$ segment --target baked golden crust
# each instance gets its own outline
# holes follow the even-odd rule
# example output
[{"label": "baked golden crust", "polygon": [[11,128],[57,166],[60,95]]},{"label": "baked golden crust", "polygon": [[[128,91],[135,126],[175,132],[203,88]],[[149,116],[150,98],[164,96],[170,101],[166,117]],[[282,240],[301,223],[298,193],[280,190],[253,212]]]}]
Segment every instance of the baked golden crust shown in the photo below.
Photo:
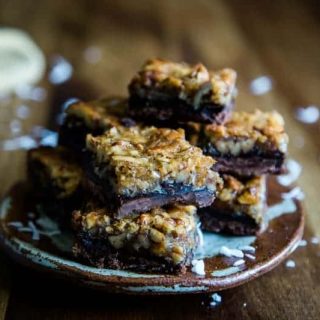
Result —
[{"label": "baked golden crust", "polygon": [[174,183],[183,185],[190,186],[197,190],[207,188],[212,191],[216,191],[217,185],[221,185],[221,180],[218,174],[210,169],[215,161],[210,157],[204,156],[200,148],[191,145],[185,139],[184,130],[181,129],[175,130],[163,128],[147,127],[143,128],[135,127],[128,128],[120,127],[114,127],[100,136],[94,137],[90,135],[87,136],[87,149],[93,153],[95,158],[94,162],[96,174],[101,177],[106,173],[106,167],[109,168],[116,177],[114,182],[117,193],[126,196],[133,196],[139,194],[146,194],[152,192],[161,192],[161,185],[165,183],[170,184]]},{"label": "baked golden crust", "polygon": [[233,176],[224,174],[222,177],[224,182],[224,186],[220,193],[217,196],[217,200],[213,203],[212,207],[218,206],[221,210],[225,205],[226,211],[234,213],[241,213],[246,214],[254,218],[257,223],[261,224],[263,218],[261,214],[263,211],[265,203],[266,180],[265,176],[256,177],[244,179],[238,179]]},{"label": "baked golden crust", "polygon": [[148,251],[153,256],[164,258],[174,264],[178,264],[184,261],[186,257],[195,246],[195,240],[194,236],[196,229],[197,220],[196,215],[196,208],[193,206],[172,206],[167,208],[155,208],[148,212],[142,214],[121,219],[116,219],[105,209],[100,209],[89,211],[85,213],[78,211],[74,212],[73,219],[74,225],[77,230],[86,234],[89,233],[91,238],[103,239],[109,245],[117,250],[125,249],[137,253],[141,250]]},{"label": "baked golden crust", "polygon": [[234,70],[226,68],[216,72],[210,71],[202,64],[197,64],[193,66],[185,63],[179,63],[158,59],[153,59],[146,62],[141,69],[132,80],[129,86],[129,90],[131,94],[136,94],[148,97],[148,91],[156,91],[173,96],[186,101],[197,108],[199,98],[206,96],[206,100],[218,105],[227,105],[231,103],[236,94],[236,90],[235,85],[237,76]]},{"label": "baked golden crust", "polygon": [[66,118],[74,117],[81,120],[89,129],[94,129],[98,128],[103,129],[108,129],[112,127],[121,125],[121,119],[126,116],[127,104],[127,99],[122,98],[118,97],[109,97],[111,98],[106,98],[89,102],[78,101],[70,105],[66,110]]},{"label": "baked golden crust", "polygon": [[35,178],[41,186],[45,189],[49,187],[54,188],[57,199],[62,199],[70,197],[79,187],[83,177],[83,173],[82,169],[73,156],[68,150],[63,147],[52,148],[46,147],[42,147],[30,150],[28,153],[28,162],[30,174]]},{"label": "baked golden crust", "polygon": [[262,147],[266,147],[271,150],[277,150],[283,153],[287,153],[288,136],[285,132],[284,127],[284,120],[280,114],[276,111],[264,112],[256,110],[250,113],[246,112],[233,112],[230,119],[223,125],[212,124],[204,126],[204,135],[215,148],[222,154],[230,153],[235,156],[239,155],[241,153],[247,153],[257,146]]}]

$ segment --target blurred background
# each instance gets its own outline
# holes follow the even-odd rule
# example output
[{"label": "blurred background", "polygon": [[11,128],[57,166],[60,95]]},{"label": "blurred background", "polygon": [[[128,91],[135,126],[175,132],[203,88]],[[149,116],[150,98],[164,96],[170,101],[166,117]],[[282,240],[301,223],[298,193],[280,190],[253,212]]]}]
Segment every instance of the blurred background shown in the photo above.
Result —
[{"label": "blurred background", "polygon": [[40,144],[52,145],[56,142],[58,126],[61,122],[63,109],[73,99],[93,99],[109,95],[126,95],[128,81],[147,58],[157,57],[192,63],[202,62],[211,70],[227,67],[237,69],[239,94],[236,108],[250,110],[257,108],[264,110],[276,109],[284,115],[290,139],[290,156],[302,165],[302,174],[299,183],[306,195],[309,226],[315,234],[320,235],[320,214],[317,199],[320,188],[319,168],[320,164],[319,112],[320,98],[320,1],[312,0],[301,1],[207,0],[117,1],[89,0],[65,1],[59,0],[0,0],[0,170],[1,176],[0,195],[2,196],[12,183],[24,176],[25,150]]}]

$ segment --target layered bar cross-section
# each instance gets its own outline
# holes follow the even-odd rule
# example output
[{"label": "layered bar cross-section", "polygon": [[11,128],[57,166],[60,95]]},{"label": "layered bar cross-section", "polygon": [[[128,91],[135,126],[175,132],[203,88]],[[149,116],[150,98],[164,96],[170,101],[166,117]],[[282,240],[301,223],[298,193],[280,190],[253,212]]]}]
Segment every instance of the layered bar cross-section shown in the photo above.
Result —
[{"label": "layered bar cross-section", "polygon": [[268,112],[264,112],[257,110],[253,112],[233,112],[231,118],[225,124],[221,125],[213,124],[204,126],[202,137],[199,138],[199,143],[203,149],[205,154],[210,155],[216,159],[217,161],[214,167],[219,172],[242,176],[259,176],[263,174],[278,174],[282,172],[285,158],[287,152],[288,136],[285,132],[284,127],[284,121],[281,115],[277,111]]},{"label": "layered bar cross-section", "polygon": [[190,265],[197,245],[197,233],[196,228],[198,221],[195,206],[172,206],[161,208],[156,208],[138,215],[117,219],[105,209],[93,209],[91,204],[89,209],[84,212],[76,210],[73,215],[73,224],[76,231],[76,240],[73,251],[76,256],[85,260],[96,267],[117,269],[167,273],[176,272],[186,272],[186,267]]},{"label": "layered bar cross-section", "polygon": [[264,225],[264,215],[266,208],[266,176],[247,178],[238,178],[228,175],[223,175],[224,185],[222,191],[218,194],[217,198],[211,206],[199,210],[199,217],[200,215],[202,229],[208,231],[239,235],[252,235],[257,233],[263,229]]},{"label": "layered bar cross-section", "polygon": [[185,138],[184,131],[180,129],[176,130],[164,128],[148,127],[143,128],[135,127],[128,128],[122,127],[114,127],[96,138],[88,134],[87,141],[88,156],[86,161],[87,165],[88,183],[94,193],[103,201],[111,205],[116,215],[122,217],[126,215],[147,211],[154,207],[166,205],[171,203],[190,204],[203,207],[211,204],[222,181],[219,175],[211,169],[215,161],[210,156],[204,156],[200,148],[191,145]]},{"label": "layered bar cross-section", "polygon": [[200,64],[192,66],[185,63],[177,63],[158,59],[154,59],[146,62],[142,69],[138,72],[129,85],[129,94],[130,92],[129,105],[130,113],[139,118],[153,122],[157,120],[167,123],[173,123],[191,121],[195,121],[205,123],[221,123],[227,118],[233,106],[236,94],[236,71],[227,68],[217,71],[209,71],[204,65]]}]

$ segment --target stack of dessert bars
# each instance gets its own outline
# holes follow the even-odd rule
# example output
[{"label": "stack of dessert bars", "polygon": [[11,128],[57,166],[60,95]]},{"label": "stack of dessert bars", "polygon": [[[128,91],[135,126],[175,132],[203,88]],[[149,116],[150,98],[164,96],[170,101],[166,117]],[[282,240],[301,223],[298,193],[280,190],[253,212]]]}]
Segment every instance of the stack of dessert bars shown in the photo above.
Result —
[{"label": "stack of dessert bars", "polygon": [[198,226],[206,231],[240,235],[256,234],[263,229],[266,197],[266,174],[279,174],[282,170],[287,147],[288,138],[284,130],[284,121],[279,113],[258,111],[250,112],[233,111],[236,94],[236,72],[231,69],[224,69],[216,72],[208,71],[201,63],[194,66],[155,59],[147,62],[129,83],[129,98],[113,97],[92,102],[78,101],[67,108],[64,121],[59,131],[59,145],[56,149],[43,147],[29,151],[28,166],[30,179],[44,210],[67,225],[70,221],[75,234],[74,254],[79,258],[95,266],[153,272],[183,273],[191,263],[198,245]]}]

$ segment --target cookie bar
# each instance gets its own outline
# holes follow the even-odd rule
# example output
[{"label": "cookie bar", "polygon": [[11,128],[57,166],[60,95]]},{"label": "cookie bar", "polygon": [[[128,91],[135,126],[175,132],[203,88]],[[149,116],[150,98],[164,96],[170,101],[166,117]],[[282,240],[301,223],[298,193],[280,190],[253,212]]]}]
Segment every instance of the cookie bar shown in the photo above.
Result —
[{"label": "cookie bar", "polygon": [[222,181],[218,174],[210,169],[215,161],[210,157],[204,156],[200,148],[191,145],[185,139],[184,130],[180,129],[176,130],[164,128],[148,127],[143,128],[137,127],[126,128],[122,127],[114,127],[96,138],[88,134],[86,147],[89,153],[86,162],[86,170],[88,177],[88,184],[92,191],[96,195],[103,201],[112,205],[112,209],[119,218],[130,214],[147,211],[154,207],[166,205],[171,203],[190,204],[202,207],[210,205],[214,200],[216,192]]},{"label": "cookie bar", "polygon": [[127,99],[122,98],[111,97],[90,102],[77,101],[69,106],[65,112],[65,118],[59,133],[59,144],[66,146],[79,151],[85,147],[85,139],[87,134],[97,135],[101,134],[106,130],[114,126],[124,125],[125,126],[130,126],[135,124],[134,120],[130,119],[127,115]]},{"label": "cookie bar", "polygon": [[47,214],[59,220],[63,220],[65,215],[71,214],[74,209],[81,206],[81,200],[83,172],[73,153],[61,146],[56,148],[46,147],[41,147],[29,150],[27,157],[28,176],[32,191],[32,195],[40,199],[41,206]]},{"label": "cookie bar", "polygon": [[167,273],[178,272],[184,273],[191,262],[197,243],[197,236],[196,227],[197,223],[196,208],[192,206],[174,206],[163,208],[154,208],[150,211],[134,216],[117,219],[105,209],[92,209],[85,212],[75,211],[73,215],[73,224],[76,231],[76,241],[73,250],[76,257],[84,259],[96,267],[117,269]]},{"label": "cookie bar", "polygon": [[265,176],[244,179],[242,178],[241,180],[229,175],[223,175],[224,185],[222,191],[218,194],[216,199],[210,207],[203,208],[199,210],[199,217],[200,215],[202,229],[213,232],[218,232],[239,235],[252,235],[257,233],[262,229],[264,220],[263,218],[266,206],[266,180]]},{"label": "cookie bar", "polygon": [[200,64],[192,66],[185,63],[176,63],[158,59],[154,59],[146,62],[142,68],[134,77],[129,85],[129,109],[131,114],[138,118],[155,121],[156,120],[171,123],[193,121],[205,123],[222,123],[227,117],[233,107],[234,101],[236,94],[236,72],[231,69],[224,69],[214,72],[207,69],[204,65]]},{"label": "cookie bar", "polygon": [[273,174],[278,174],[282,172],[285,158],[287,151],[288,137],[284,129],[284,121],[281,115],[277,111],[268,112],[264,112],[257,110],[251,113],[245,112],[233,112],[230,119],[225,124],[221,125],[213,124],[204,126],[203,136],[200,140],[200,144],[205,154],[210,155],[216,159],[217,161],[214,167],[218,172],[224,173],[228,173],[241,176],[259,176],[266,173]]}]

